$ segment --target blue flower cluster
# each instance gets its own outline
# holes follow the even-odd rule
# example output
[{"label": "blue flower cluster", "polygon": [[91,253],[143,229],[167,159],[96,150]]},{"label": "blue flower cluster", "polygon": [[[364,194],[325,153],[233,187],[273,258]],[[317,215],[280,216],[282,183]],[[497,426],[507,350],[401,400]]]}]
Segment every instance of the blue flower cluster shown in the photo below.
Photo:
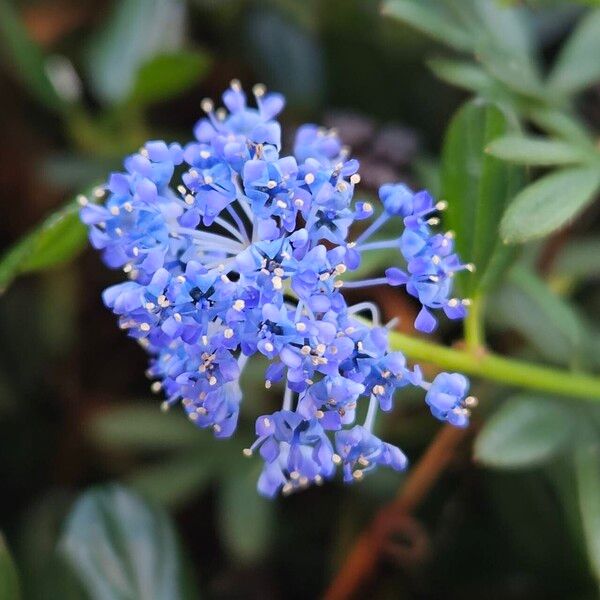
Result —
[{"label": "blue flower cluster", "polygon": [[[119,324],[152,355],[148,373],[154,390],[165,392],[165,409],[178,402],[198,427],[211,428],[217,438],[229,437],[235,432],[242,398],[238,380],[249,357],[258,353],[268,359],[265,387],[281,381],[285,388],[281,410],[257,418],[255,443],[243,452],[249,456],[257,451],[266,462],[257,488],[269,498],[330,479],[339,464],[345,481],[354,481],[381,464],[401,471],[408,461],[399,449],[380,440],[372,431],[377,410],[391,411],[395,390],[410,385],[426,389],[426,401],[435,417],[461,427],[467,424],[471,399],[467,396],[468,382],[462,375],[443,373],[426,383],[419,368],[409,368],[402,353],[389,351],[386,326],[379,324],[377,307],[367,302],[349,306],[343,288],[382,284],[401,285],[423,305],[415,326],[429,333],[437,323],[432,311],[441,309],[451,318],[463,317],[465,302],[452,297],[452,275],[463,266],[453,252],[453,237],[432,232],[436,212],[444,207],[425,192],[414,193],[401,183],[381,187],[382,212],[354,241],[349,241],[351,225],[375,216],[372,204],[353,200],[359,166],[333,132],[308,124],[298,130],[292,155],[281,155],[281,128],[275,118],[284,106],[284,98],[255,85],[256,108],[250,107],[238,81],[222,95],[226,109],[215,110],[210,99],[201,103],[206,115],[194,128],[195,140],[184,146],[154,140],[125,160],[125,172],[113,174],[98,195],[104,198],[102,205],[82,198],[81,218],[89,228],[91,241],[109,267],[123,269],[129,280],[104,290],[104,302],[119,318]],[[344,272],[358,268],[364,253],[386,247],[396,247],[403,268],[390,267],[382,278],[344,282]],[[389,218],[403,222],[402,235],[390,241],[368,241]],[[369,401],[363,425],[354,424],[360,401]]]}]

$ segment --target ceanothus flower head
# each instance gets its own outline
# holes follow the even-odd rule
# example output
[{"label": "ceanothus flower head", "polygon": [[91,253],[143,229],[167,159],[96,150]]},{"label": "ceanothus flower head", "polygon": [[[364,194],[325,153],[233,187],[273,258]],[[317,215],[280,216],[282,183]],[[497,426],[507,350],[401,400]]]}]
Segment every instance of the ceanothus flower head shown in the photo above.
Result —
[{"label": "ceanothus flower head", "polygon": [[[222,95],[225,108],[215,110],[212,100],[201,102],[206,115],[194,126],[194,139],[183,146],[153,140],[124,161],[125,171],[111,174],[105,186],[97,190],[93,203],[82,197],[81,219],[89,228],[90,241],[110,268],[122,269],[128,279],[103,291],[104,304],[118,316],[119,325],[149,353],[153,391],[164,393],[163,409],[179,403],[196,427],[210,429],[217,438],[232,437],[237,427],[243,395],[239,377],[254,354],[266,358],[265,388],[281,381],[285,389],[281,409],[256,420],[256,441],[244,454],[258,454],[265,463],[257,485],[260,493],[269,497],[292,492],[332,478],[340,465],[345,482],[357,481],[367,472],[381,466],[402,471],[407,459],[398,448],[379,439],[373,432],[377,411],[392,411],[398,390],[408,386],[421,387],[434,417],[464,427],[474,399],[468,396],[468,381],[460,374],[441,373],[429,384],[417,366],[409,366],[402,352],[389,350],[388,326],[380,323],[378,308],[371,302],[349,303],[345,290],[376,285],[401,286],[422,305],[415,326],[425,332],[433,331],[440,310],[450,318],[462,318],[468,302],[453,297],[453,274],[466,267],[454,252],[452,236],[434,231],[445,203],[436,202],[426,191],[414,192],[401,182],[384,185],[380,191],[381,207],[354,196],[360,168],[335,132],[310,124],[298,128],[292,156],[281,153],[281,127],[276,118],[284,105],[284,98],[255,85],[253,107],[237,81]],[[365,253],[393,247],[399,258],[378,278],[348,282],[345,274],[359,267]],[[396,220],[394,239],[372,239],[388,220]]]}]

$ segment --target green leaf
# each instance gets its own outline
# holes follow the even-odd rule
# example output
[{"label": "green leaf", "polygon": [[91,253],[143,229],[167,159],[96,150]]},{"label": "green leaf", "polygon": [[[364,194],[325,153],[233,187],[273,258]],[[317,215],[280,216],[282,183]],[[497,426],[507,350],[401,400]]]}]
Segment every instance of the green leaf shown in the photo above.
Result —
[{"label": "green leaf", "polygon": [[64,104],[51,82],[46,72],[44,58],[40,49],[30,38],[24,26],[15,10],[14,3],[7,0],[0,0],[0,47],[13,68],[15,75],[21,79],[35,97],[47,107],[54,110],[62,108]]},{"label": "green leaf", "polygon": [[537,299],[530,296],[512,282],[504,282],[488,300],[488,308],[486,314],[490,323],[496,330],[518,332],[533,348],[545,360],[558,365],[567,365],[571,362],[572,356],[568,341],[559,329],[548,322],[547,317],[539,309]]},{"label": "green leaf", "polygon": [[543,99],[545,92],[544,88],[540,80],[537,76],[529,61],[517,59],[511,52],[500,50],[492,46],[485,45],[478,49],[477,56],[482,63],[491,74],[515,92],[538,99]]},{"label": "green leaf", "polygon": [[561,94],[567,95],[576,93],[595,83],[600,81],[600,9],[596,9],[588,12],[564,46],[549,77],[549,88]]},{"label": "green leaf", "polygon": [[586,128],[580,122],[577,117],[571,115],[565,112],[549,108],[535,108],[527,111],[527,115],[536,125],[549,133],[559,136],[586,147],[590,151],[596,151],[593,139]]},{"label": "green leaf", "polygon": [[570,436],[573,424],[570,411],[555,401],[542,397],[516,396],[506,401],[486,423],[476,440],[474,449],[475,459],[491,467],[506,468],[519,468],[536,466],[544,463],[557,453]]},{"label": "green leaf", "polygon": [[490,308],[487,313],[489,321],[497,328],[515,330],[525,338],[541,356],[552,363],[569,366],[574,369],[594,369],[600,362],[598,329],[593,322],[589,322],[576,306],[555,292],[530,269],[517,263],[509,273],[504,283],[489,300]]},{"label": "green leaf", "polygon": [[[168,458],[155,465],[144,467],[137,470],[134,475],[128,478],[128,484],[143,495],[151,500],[172,508],[180,506],[202,491],[212,479],[215,468],[214,454],[203,450],[185,451],[172,458]],[[219,450],[215,448],[215,453]]]},{"label": "green leaf", "polygon": [[138,450],[147,451],[185,448],[202,443],[203,435],[179,411],[175,412],[162,413],[157,404],[149,405],[131,405],[114,406],[93,416],[88,423],[88,434],[93,441],[100,446],[115,449]]},{"label": "green leaf", "polygon": [[51,215],[39,226],[11,248],[0,258],[0,293],[2,293],[19,274],[43,270],[69,261],[85,247],[87,238],[86,229],[79,219],[79,206],[76,202],[72,202]]},{"label": "green leaf", "polygon": [[585,333],[583,325],[575,311],[569,303],[552,292],[548,287],[535,273],[521,266],[515,266],[508,275],[509,283],[515,285],[520,294],[516,303],[506,303],[505,315],[520,332],[547,358],[558,357],[561,363],[576,366],[583,358]]},{"label": "green leaf", "polygon": [[445,43],[458,50],[469,50],[472,43],[468,33],[458,24],[450,19],[448,14],[442,10],[439,3],[425,2],[421,0],[389,0],[383,3],[382,14],[400,20],[427,35]]},{"label": "green leaf", "polygon": [[427,61],[428,66],[438,78],[452,85],[473,91],[480,92],[490,89],[494,84],[494,80],[482,69],[478,66],[470,62],[437,58]]},{"label": "green leaf", "polygon": [[161,54],[142,65],[137,74],[136,80],[129,100],[132,104],[141,105],[146,105],[167,100],[185,91],[198,82],[200,78],[206,74],[210,65],[210,61],[207,55],[200,52],[179,52],[168,54]]},{"label": "green leaf", "polygon": [[21,597],[18,573],[10,552],[1,533],[0,536],[0,600],[17,600]]},{"label": "green leaf", "polygon": [[[485,0],[468,0],[458,3],[463,12],[463,19],[471,25],[472,36],[482,38],[482,29],[492,46],[512,55],[513,59],[529,63],[529,67],[532,71],[536,70],[534,59],[534,37],[531,30],[529,15],[526,10],[516,7],[510,7],[502,3]],[[453,0],[446,0],[446,4],[452,4]],[[537,77],[537,71],[533,75]]]},{"label": "green leaf", "polygon": [[114,4],[114,9],[104,27],[93,39],[88,50],[87,63],[91,86],[98,98],[105,104],[114,104],[122,102],[130,95],[134,87],[139,69],[152,58],[160,54],[175,52],[181,48],[183,41],[185,6],[181,0],[123,0]]},{"label": "green leaf", "polygon": [[256,487],[261,465],[256,463],[253,468],[249,468],[246,458],[242,459],[245,464],[240,468],[236,468],[225,477],[221,483],[220,523],[228,547],[237,560],[244,562],[253,562],[258,560],[265,552],[269,539],[275,516],[273,502],[265,499],[258,493]]},{"label": "green leaf", "polygon": [[500,228],[503,240],[507,243],[517,243],[544,236],[556,230],[577,216],[594,196],[600,184],[600,169],[592,167],[584,168],[569,168],[547,175],[524,189],[517,195],[503,216]]},{"label": "green leaf", "polygon": [[600,278],[600,261],[598,258],[600,255],[600,237],[594,237],[588,236],[569,240],[560,251],[553,265],[553,275],[575,279],[592,278]]},{"label": "green leaf", "polygon": [[492,262],[496,267],[494,277],[499,275],[506,262],[495,254],[507,254],[507,250],[499,244],[497,227],[504,208],[521,183],[522,169],[485,154],[484,150],[489,142],[513,128],[506,115],[494,104],[477,100],[465,104],[453,118],[446,135],[442,152],[442,196],[448,203],[447,219],[446,223],[456,234],[456,245],[461,258],[476,265],[477,271],[473,274],[461,274],[458,280],[464,294],[472,295],[484,280],[486,286],[494,283],[491,277],[485,277],[487,268]]},{"label": "green leaf", "polygon": [[580,148],[565,141],[560,141],[543,138],[528,137],[515,135],[505,135],[492,141],[485,150],[490,154],[501,159],[516,163],[539,166],[557,165],[579,163],[586,161],[589,155]]},{"label": "green leaf", "polygon": [[181,564],[177,538],[172,524],[166,512],[144,502],[141,498],[120,486],[112,485],[93,489],[85,493],[76,503],[68,518],[58,546],[59,552],[66,563],[79,578],[90,596],[96,600],[106,600],[142,598],[152,600],[194,598],[185,593],[186,583]]},{"label": "green leaf", "polygon": [[596,432],[589,431],[588,435],[582,435],[576,448],[575,457],[575,467],[579,504],[590,565],[600,587],[600,445]]},{"label": "green leaf", "polygon": [[476,47],[476,56],[493,75],[514,91],[530,96],[539,97],[544,93],[534,50],[534,41],[527,13],[522,9],[503,6],[495,2],[472,0],[459,3],[464,13],[463,18],[471,23],[471,35],[478,40]]}]

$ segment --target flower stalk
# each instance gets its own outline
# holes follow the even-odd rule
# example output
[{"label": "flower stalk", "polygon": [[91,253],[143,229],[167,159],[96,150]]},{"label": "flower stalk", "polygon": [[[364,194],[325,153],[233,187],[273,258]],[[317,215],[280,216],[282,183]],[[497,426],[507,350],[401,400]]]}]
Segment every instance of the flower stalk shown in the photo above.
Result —
[{"label": "flower stalk", "polygon": [[432,342],[396,332],[390,332],[390,344],[393,349],[402,351],[406,357],[415,361],[424,361],[446,369],[457,370],[467,374],[512,386],[596,402],[600,402],[600,378],[578,373],[572,373],[561,369],[537,365],[524,361],[506,358],[487,351],[476,353],[466,350],[445,347]]}]

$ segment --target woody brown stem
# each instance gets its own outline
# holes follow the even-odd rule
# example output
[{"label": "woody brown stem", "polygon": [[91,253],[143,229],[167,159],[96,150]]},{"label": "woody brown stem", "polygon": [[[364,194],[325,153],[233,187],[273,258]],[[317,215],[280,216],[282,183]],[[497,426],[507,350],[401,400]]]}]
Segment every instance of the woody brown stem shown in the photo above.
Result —
[{"label": "woody brown stem", "polygon": [[424,454],[410,473],[395,499],[381,509],[367,528],[362,532],[324,595],[324,600],[348,600],[358,596],[359,592],[375,575],[390,528],[389,524],[391,520],[399,515],[408,514],[415,510],[427,495],[455,456],[457,448],[468,434],[468,430],[456,428],[450,425],[445,425],[440,430]]}]

